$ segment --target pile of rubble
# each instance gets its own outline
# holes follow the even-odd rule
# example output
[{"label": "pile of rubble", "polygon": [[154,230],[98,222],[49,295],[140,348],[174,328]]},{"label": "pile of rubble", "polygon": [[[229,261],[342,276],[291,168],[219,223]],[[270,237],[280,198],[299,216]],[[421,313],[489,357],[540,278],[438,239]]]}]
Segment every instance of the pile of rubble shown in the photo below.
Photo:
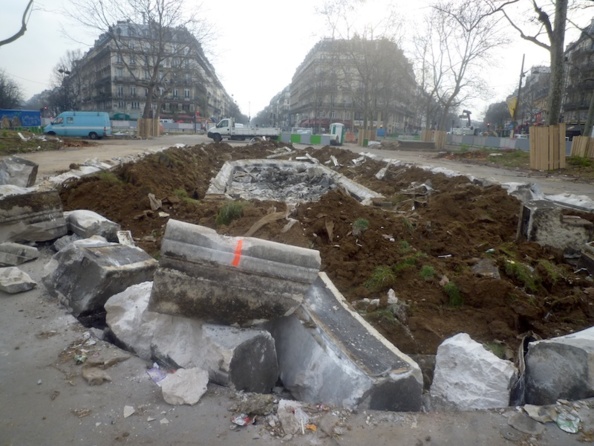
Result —
[{"label": "pile of rubble", "polygon": [[[56,190],[33,187],[35,166],[6,163],[0,176],[11,180],[0,187],[0,291],[18,294],[38,285],[19,270],[18,265],[38,258],[36,244],[51,244],[56,252],[47,266],[42,285],[78,318],[106,312],[106,336],[147,361],[155,361],[170,372],[158,378],[165,400],[172,404],[196,404],[210,381],[245,392],[270,393],[279,381],[298,400],[350,408],[416,412],[424,407],[466,409],[504,407],[512,404],[553,404],[559,399],[575,400],[594,396],[592,365],[594,354],[594,328],[553,339],[527,342],[520,367],[496,356],[462,333],[442,343],[429,370],[435,376],[424,394],[423,370],[416,362],[389,343],[352,308],[320,268],[320,256],[318,251],[250,237],[222,236],[207,227],[168,219],[158,261],[131,243],[132,236],[115,223],[89,210],[64,212]],[[546,224],[534,229],[539,219],[549,221],[550,212],[527,205],[524,231],[527,237],[547,237]],[[590,226],[581,223],[581,236],[574,231],[566,237],[577,245],[592,234]],[[353,196],[366,188],[351,187]]]}]

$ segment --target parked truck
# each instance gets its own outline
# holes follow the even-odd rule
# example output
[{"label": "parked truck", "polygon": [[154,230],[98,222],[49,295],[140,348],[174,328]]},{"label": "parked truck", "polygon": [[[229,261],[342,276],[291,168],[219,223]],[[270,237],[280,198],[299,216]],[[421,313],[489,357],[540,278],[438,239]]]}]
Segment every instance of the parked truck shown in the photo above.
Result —
[{"label": "parked truck", "polygon": [[207,136],[217,142],[219,142],[225,138],[233,140],[242,140],[254,138],[263,138],[278,139],[281,133],[280,128],[268,127],[262,127],[246,125],[235,123],[234,118],[223,118],[215,126],[208,129]]}]

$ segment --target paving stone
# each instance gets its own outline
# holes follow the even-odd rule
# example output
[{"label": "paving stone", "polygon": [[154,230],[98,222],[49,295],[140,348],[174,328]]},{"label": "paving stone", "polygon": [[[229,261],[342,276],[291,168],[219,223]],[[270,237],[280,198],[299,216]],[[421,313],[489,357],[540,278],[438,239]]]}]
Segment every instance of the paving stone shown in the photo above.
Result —
[{"label": "paving stone", "polygon": [[77,316],[103,310],[104,303],[112,296],[135,284],[151,280],[157,267],[157,261],[139,248],[85,239],[71,244],[54,255],[46,267],[47,274],[42,279],[49,293],[57,298]]}]

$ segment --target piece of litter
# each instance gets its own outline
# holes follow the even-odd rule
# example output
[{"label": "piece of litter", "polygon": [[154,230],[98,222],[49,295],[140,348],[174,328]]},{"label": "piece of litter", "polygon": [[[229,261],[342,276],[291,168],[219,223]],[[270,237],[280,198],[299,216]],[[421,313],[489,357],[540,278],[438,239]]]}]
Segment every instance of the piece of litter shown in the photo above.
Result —
[{"label": "piece of litter", "polygon": [[232,423],[238,426],[245,426],[249,424],[253,424],[255,421],[255,417],[253,418],[250,417],[246,414],[242,414],[238,416],[237,416],[232,419]]},{"label": "piece of litter", "polygon": [[147,420],[147,422],[151,422],[156,420],[156,418],[152,417],[148,417]]},{"label": "piece of litter", "polygon": [[37,382],[37,385],[41,385],[42,384],[42,380],[40,378]]},{"label": "piece of litter", "polygon": [[164,418],[160,420],[160,424],[165,425],[165,424],[169,424],[169,420],[166,418]]},{"label": "piece of litter", "polygon": [[135,411],[134,407],[125,405],[124,408],[123,414],[124,418],[128,418],[129,417],[133,414],[135,413]]},{"label": "piece of litter", "polygon": [[579,432],[580,424],[580,420],[577,416],[564,412],[560,412],[556,420],[556,424],[557,424],[559,428],[565,432],[574,434]]}]

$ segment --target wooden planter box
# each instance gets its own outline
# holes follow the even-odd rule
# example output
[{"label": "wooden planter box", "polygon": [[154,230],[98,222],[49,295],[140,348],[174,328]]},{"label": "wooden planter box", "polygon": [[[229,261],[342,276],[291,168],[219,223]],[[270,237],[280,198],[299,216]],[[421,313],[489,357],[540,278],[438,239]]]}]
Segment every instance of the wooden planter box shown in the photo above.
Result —
[{"label": "wooden planter box", "polygon": [[563,124],[544,127],[538,127],[534,126],[529,128],[530,154],[530,168],[537,170],[554,170],[566,167],[565,142],[566,125]]},{"label": "wooden planter box", "polygon": [[571,154],[572,157],[579,157],[594,158],[594,138],[586,136],[577,136],[572,139]]}]

